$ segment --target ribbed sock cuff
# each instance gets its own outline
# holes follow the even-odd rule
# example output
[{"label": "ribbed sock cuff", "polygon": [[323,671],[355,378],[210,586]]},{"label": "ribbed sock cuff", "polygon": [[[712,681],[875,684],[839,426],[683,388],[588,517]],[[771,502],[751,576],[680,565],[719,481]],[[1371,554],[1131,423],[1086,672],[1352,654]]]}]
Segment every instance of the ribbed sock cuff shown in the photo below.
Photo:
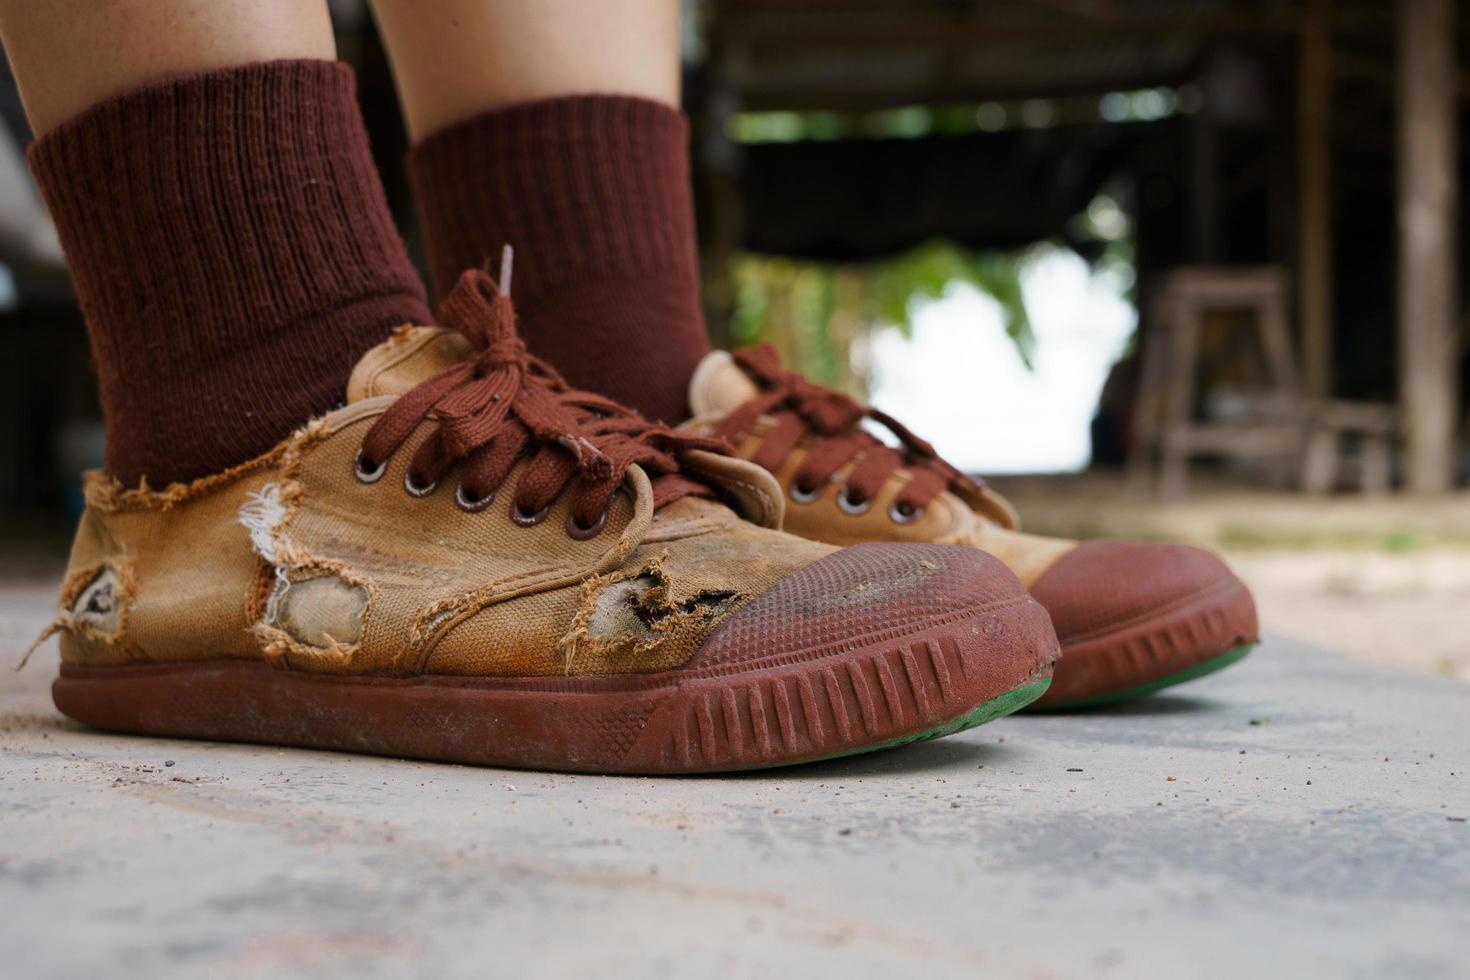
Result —
[{"label": "ribbed sock cuff", "polygon": [[524,103],[484,113],[430,136],[410,151],[409,172],[428,236],[436,288],[447,291],[465,268],[475,267],[506,242],[517,249],[516,284],[532,294],[566,281],[695,270],[694,217],[689,194],[688,125],[679,111],[648,99],[588,94]]},{"label": "ribbed sock cuff", "polygon": [[676,109],[648,99],[614,95],[578,95],[524,103],[489,111],[429,136],[410,152],[409,173],[424,228],[437,291],[449,290],[464,269],[480,266],[509,243],[516,251],[513,294],[530,349],[552,361],[574,384],[603,392],[660,419],[677,420],[686,415],[684,386],[695,363],[708,349],[701,310],[686,119]]},{"label": "ribbed sock cuff", "polygon": [[396,323],[428,321],[422,288],[394,226],[370,153],[349,67],[331,61],[278,61],[167,78],[102,102],[52,131],[31,147],[28,159],[60,235],[91,335],[108,429],[107,469],[127,483],[145,475],[155,484],[216,471],[266,450],[307,419],[338,404],[354,361]]}]

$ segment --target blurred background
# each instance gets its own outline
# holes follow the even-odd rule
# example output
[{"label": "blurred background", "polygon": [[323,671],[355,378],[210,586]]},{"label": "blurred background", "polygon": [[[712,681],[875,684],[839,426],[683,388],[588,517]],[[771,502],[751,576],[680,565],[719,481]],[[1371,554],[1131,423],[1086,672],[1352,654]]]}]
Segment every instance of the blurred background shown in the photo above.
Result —
[{"label": "blurred background", "polygon": [[[1256,589],[1267,626],[1362,658],[1470,680],[1463,611],[1470,600],[1470,509],[1464,268],[1462,113],[1470,82],[1459,54],[1470,26],[1469,0],[684,0],[685,107],[691,118],[708,325],[716,345],[772,340],[793,367],[876,403],[934,442],[956,465],[987,477],[1018,504],[1028,529],[1046,533],[1183,538],[1223,550]],[[38,602],[59,575],[84,469],[101,463],[102,433],[86,339],[56,241],[23,163],[29,135],[12,81],[0,78],[0,473],[0,577],[14,595]],[[385,58],[363,3],[333,2],[341,58],[353,64],[388,194],[418,262],[423,256],[402,167],[406,143]]]}]

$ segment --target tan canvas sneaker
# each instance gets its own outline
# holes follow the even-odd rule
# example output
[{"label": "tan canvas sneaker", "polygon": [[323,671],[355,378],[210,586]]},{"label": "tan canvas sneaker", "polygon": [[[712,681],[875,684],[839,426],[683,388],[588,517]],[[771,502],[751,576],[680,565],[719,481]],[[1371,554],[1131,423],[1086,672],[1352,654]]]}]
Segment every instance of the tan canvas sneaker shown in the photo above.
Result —
[{"label": "tan canvas sneaker", "polygon": [[764,470],[720,452],[722,445],[650,423],[603,398],[570,390],[516,338],[509,301],[483,273],[468,273],[442,310],[448,329],[408,327],[364,357],[351,378],[346,406],[313,422],[265,457],[191,484],[128,490],[92,473],[55,625],[63,660],[54,700],[72,718],[114,731],[297,745],[472,763],[603,772],[672,773],[759,767],[839,755],[946,733],[1011,711],[1042,693],[1059,652],[1046,613],[1000,563],[963,548],[876,544],[840,549],[779,532],[782,492]]},{"label": "tan canvas sneaker", "polygon": [[[932,447],[887,415],[782,369],[775,349],[767,345],[730,353],[714,351],[699,365],[689,387],[692,418],[685,431],[730,439],[739,455],[774,473],[789,497],[784,528],[801,536],[841,546],[869,542],[961,543],[991,553],[1005,562],[1050,612],[1063,648],[1063,660],[1040,706],[1071,707],[1131,698],[1217,670],[1242,658],[1257,640],[1256,610],[1248,590],[1213,553],[1176,544],[1100,540],[1080,542],[1022,534],[1011,505],[981,482],[964,476],[937,456]],[[897,445],[891,447],[863,429],[874,421],[888,429]]]}]

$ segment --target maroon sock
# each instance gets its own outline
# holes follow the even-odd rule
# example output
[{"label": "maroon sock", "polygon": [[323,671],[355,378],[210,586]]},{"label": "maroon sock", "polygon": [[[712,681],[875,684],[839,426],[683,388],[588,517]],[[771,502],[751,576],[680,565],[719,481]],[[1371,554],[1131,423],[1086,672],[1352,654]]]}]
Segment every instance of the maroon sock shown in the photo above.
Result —
[{"label": "maroon sock", "polygon": [[426,236],[436,286],[440,293],[450,288],[464,269],[481,265],[508,243],[516,249],[512,291],[523,332],[532,351],[552,362],[574,385],[604,394],[670,424],[688,417],[686,385],[696,363],[709,350],[701,309],[689,166],[687,124],[681,113],[660,103],[632,97],[592,95],[549,99],[486,112],[426,138],[410,154],[409,172]]},{"label": "maroon sock", "polygon": [[153,83],[95,106],[35,142],[28,159],[58,229],[90,333],[107,427],[106,468],[128,485],[145,477],[155,487],[220,471],[266,451],[299,425],[342,401],[347,377],[358,357],[402,322],[428,322],[422,287],[394,227],[373,165],[349,67],[326,61],[279,61],[200,73]]}]

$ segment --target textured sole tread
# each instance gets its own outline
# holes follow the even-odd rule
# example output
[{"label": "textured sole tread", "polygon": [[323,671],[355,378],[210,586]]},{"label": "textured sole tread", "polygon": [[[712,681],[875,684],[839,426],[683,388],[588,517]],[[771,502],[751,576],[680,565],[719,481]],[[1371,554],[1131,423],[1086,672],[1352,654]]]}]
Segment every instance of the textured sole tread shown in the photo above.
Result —
[{"label": "textured sole tread", "polygon": [[[1135,698],[1219,670],[1240,659],[1231,655],[1258,642],[1258,626],[1253,599],[1244,583],[1235,580],[1204,592],[1196,600],[1160,611],[1150,619],[1142,617],[1110,633],[1068,639],[1063,648],[1063,660],[1050,691],[1033,710],[1060,710]],[[1209,666],[1218,658],[1226,658],[1217,665]]]},{"label": "textured sole tread", "polygon": [[1111,705],[1147,696],[1163,689],[1197,679],[1222,670],[1240,661],[1255,648],[1255,644],[1245,644],[1163,677],[1120,691],[1045,705],[1043,711],[1065,711]]},{"label": "textured sole tread", "polygon": [[[273,669],[259,662],[221,661],[110,667],[63,666],[52,695],[64,714],[99,728],[127,733],[285,745],[484,765],[605,773],[672,774],[743,770],[798,763],[887,747],[970,727],[1022,706],[1044,692],[1058,654],[1027,627],[994,637],[985,628],[989,613],[938,624],[918,633],[834,652],[829,656],[738,673],[641,675],[635,677],[498,679],[433,676],[401,678],[324,675]],[[1034,605],[1038,625],[1046,614]]]}]

